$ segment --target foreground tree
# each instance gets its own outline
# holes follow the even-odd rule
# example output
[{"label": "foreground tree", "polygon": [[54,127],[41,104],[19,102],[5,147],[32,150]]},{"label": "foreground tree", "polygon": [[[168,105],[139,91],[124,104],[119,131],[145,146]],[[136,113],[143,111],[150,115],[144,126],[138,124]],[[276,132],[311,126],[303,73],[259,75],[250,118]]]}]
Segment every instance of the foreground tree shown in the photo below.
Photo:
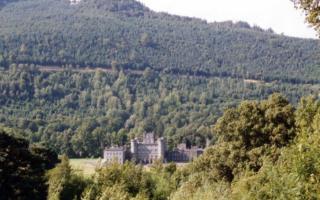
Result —
[{"label": "foreground tree", "polygon": [[45,177],[45,172],[54,166],[58,161],[57,155],[54,153],[46,149],[34,146],[30,147],[28,142],[24,139],[19,139],[9,135],[1,130],[0,133],[0,199],[46,199],[47,195],[47,187]]},{"label": "foreground tree", "polygon": [[264,167],[256,174],[247,174],[241,178],[238,182],[233,185],[233,194],[231,199],[319,199],[320,189],[320,150],[319,146],[320,140],[320,106],[319,101],[312,97],[308,97],[301,100],[296,113],[296,118],[298,130],[298,133],[294,143],[282,151],[281,155],[276,163],[271,162],[266,158]]},{"label": "foreground tree", "polygon": [[[215,145],[207,150],[201,158],[192,163],[187,181],[183,182],[176,192],[171,195],[171,199],[176,200],[188,199],[192,200],[201,199],[215,199],[220,200],[231,199],[235,200],[246,199],[259,199],[263,200],[272,199],[319,199],[320,189],[320,133],[320,102],[318,97],[308,97],[302,98],[295,112],[291,105],[279,94],[270,96],[267,100],[259,102],[244,102],[236,108],[227,110],[219,120],[214,129],[220,137]],[[253,163],[261,164],[259,168],[252,168]]]},{"label": "foreground tree", "polygon": [[80,176],[75,174],[72,170],[67,157],[63,156],[61,159],[61,163],[57,165],[58,166],[50,171],[49,171],[48,175],[49,181],[48,179],[49,189],[48,196],[48,200],[61,200],[76,199],[80,199],[81,194],[86,186],[87,182],[84,178]]},{"label": "foreground tree", "polygon": [[318,0],[291,0],[295,3],[296,7],[302,9],[305,13],[307,22],[311,24],[318,33],[320,33],[320,1]]},{"label": "foreground tree", "polygon": [[216,181],[223,180],[230,182],[237,176],[239,176],[246,168],[256,173],[263,166],[263,157],[268,156],[271,160],[276,161],[280,153],[279,149],[291,143],[295,136],[295,130],[294,109],[284,97],[278,94],[274,94],[264,101],[259,102],[253,101],[247,101],[240,104],[237,108],[233,108],[226,110],[222,117],[218,121],[215,126],[214,131],[218,138],[216,145],[206,151],[204,155],[193,164],[193,171],[200,172],[210,172],[211,178]]}]

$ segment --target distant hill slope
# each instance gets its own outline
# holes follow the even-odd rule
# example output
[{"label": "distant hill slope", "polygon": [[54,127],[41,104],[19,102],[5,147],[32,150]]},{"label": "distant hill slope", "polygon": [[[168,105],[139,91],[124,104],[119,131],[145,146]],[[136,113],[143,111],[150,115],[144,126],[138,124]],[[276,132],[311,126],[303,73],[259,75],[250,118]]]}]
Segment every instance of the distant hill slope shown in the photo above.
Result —
[{"label": "distant hill slope", "polygon": [[[296,103],[302,95],[318,95],[320,90],[320,47],[318,41],[285,37],[241,22],[234,24],[229,22],[209,24],[201,20],[153,12],[138,2],[131,0],[83,0],[78,4],[72,6],[68,0],[0,0],[0,125],[24,130],[25,136],[32,143],[40,143],[55,150],[58,154],[66,154],[71,157],[85,157],[100,156],[105,146],[126,144],[130,138],[137,137],[145,131],[152,131],[168,140],[168,145],[170,149],[183,141],[191,145],[203,146],[206,142],[206,138],[213,136],[212,127],[225,108],[234,106],[245,99],[262,99],[275,92],[280,92],[286,95],[291,102]],[[126,68],[121,70],[113,68]]]},{"label": "distant hill slope", "polygon": [[0,65],[7,66],[11,63],[31,63],[45,65],[60,65],[69,64],[82,66],[107,67],[115,66],[134,69],[143,69],[149,67],[159,71],[164,71],[186,74],[196,74],[239,77],[268,80],[279,80],[289,82],[319,82],[320,72],[320,46],[318,40],[312,40],[293,38],[277,35],[269,31],[265,31],[257,27],[250,27],[247,23],[241,22],[234,24],[230,22],[218,23],[210,23],[197,19],[175,16],[154,12],[134,0],[84,0],[76,5],[72,5],[66,0],[31,0],[9,1],[0,1],[0,61]]}]

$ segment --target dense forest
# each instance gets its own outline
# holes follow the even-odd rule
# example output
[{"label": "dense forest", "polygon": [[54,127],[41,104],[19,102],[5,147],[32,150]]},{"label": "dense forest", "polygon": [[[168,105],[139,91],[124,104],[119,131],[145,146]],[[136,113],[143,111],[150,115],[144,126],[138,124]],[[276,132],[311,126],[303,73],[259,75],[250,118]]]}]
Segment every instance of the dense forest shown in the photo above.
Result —
[{"label": "dense forest", "polygon": [[40,143],[55,150],[58,154],[66,154],[72,157],[100,157],[105,146],[127,144],[131,138],[140,136],[146,131],[153,131],[159,136],[164,136],[167,140],[170,148],[174,147],[181,142],[186,142],[190,145],[204,146],[207,137],[215,141],[215,134],[211,133],[211,128],[225,109],[236,105],[245,99],[262,99],[275,92],[280,92],[286,95],[292,103],[297,103],[302,95],[319,94],[319,86],[307,84],[294,84],[275,82],[247,82],[240,78],[225,78],[175,75],[156,72],[148,68],[140,74],[122,71],[104,72],[98,69],[94,72],[76,71],[67,68],[58,72],[52,72],[40,71],[41,67],[33,65],[11,65],[8,70],[0,72],[0,123],[6,126],[21,129],[31,143]]},{"label": "dense forest", "polygon": [[225,109],[236,105],[241,101],[247,99],[262,99],[275,92],[283,93],[295,105],[302,96],[319,94],[320,58],[320,46],[317,40],[298,39],[275,34],[272,31],[250,26],[244,22],[208,23],[202,20],[154,12],[135,0],[84,0],[74,6],[67,0],[16,0],[0,2],[0,123],[5,126],[23,130],[24,136],[32,143],[38,143],[51,148],[60,154],[65,154],[71,157],[99,157],[105,146],[126,144],[131,138],[139,136],[145,131],[153,131],[159,136],[165,136],[171,148],[183,141],[190,145],[204,146],[207,137],[215,141],[216,136],[210,130]]},{"label": "dense forest", "polygon": [[[104,199],[109,200],[115,199],[120,200],[164,200],[168,199],[179,200],[247,199],[251,200],[260,199],[264,200],[273,199],[319,199],[319,175],[320,171],[319,154],[319,147],[320,101],[313,97],[302,98],[297,106],[291,105],[288,100],[279,94],[274,94],[261,101],[243,101],[238,106],[226,110],[211,130],[217,134],[217,140],[205,153],[193,162],[182,168],[178,167],[173,163],[164,165],[159,161],[153,163],[148,170],[144,170],[142,166],[127,162],[123,166],[116,162],[105,167],[97,168],[95,174],[89,177],[85,177],[72,169],[66,156],[61,156],[61,162],[53,169],[48,171],[45,176],[46,184],[39,179],[32,180],[33,170],[23,172],[25,177],[17,184],[11,183],[10,177],[17,175],[12,170],[7,173],[0,172],[1,179],[0,186],[12,184],[9,190],[0,193],[0,197],[14,197],[18,199],[26,199],[20,191],[25,188],[24,183],[32,183],[43,189],[41,194],[47,194],[48,200],[67,199],[98,200]],[[39,155],[39,153],[34,155],[28,152],[35,152],[27,149],[27,141],[20,139],[16,139],[2,131],[0,135],[0,159],[4,154],[7,161],[16,153],[20,159],[9,162],[0,161],[2,169],[12,166],[19,166],[19,162],[31,162],[27,158]],[[46,162],[55,155],[42,148],[40,156],[39,162]],[[31,169],[38,168],[42,165],[35,163]],[[44,169],[49,169],[53,166],[49,164],[48,168],[43,168],[39,172],[40,176]],[[17,150],[27,151],[27,154],[19,154]],[[10,128],[4,131],[13,132]],[[37,195],[38,190],[35,190],[33,194]]]},{"label": "dense forest", "polygon": [[72,65],[76,67],[102,67],[109,68],[117,66],[124,69],[144,69],[148,67],[155,70],[183,74],[213,75],[223,77],[241,77],[269,81],[276,80],[293,83],[310,83],[319,82],[320,70],[318,66],[320,62],[320,46],[317,40],[298,39],[275,34],[270,30],[263,30],[258,27],[251,27],[245,22],[231,23],[233,22],[211,23],[197,19],[169,15],[164,13],[156,13],[134,0],[82,0],[78,5],[70,5],[69,0],[28,0],[6,1],[0,0],[4,5],[0,10],[0,65],[7,68],[11,63],[36,64],[50,66]]},{"label": "dense forest", "polygon": [[[263,199],[320,199],[320,165],[319,161],[320,123],[320,46],[318,40],[292,38],[242,22],[231,22],[209,23],[203,20],[154,12],[135,0],[83,0],[74,5],[67,0],[0,0],[0,199],[99,200],[162,200]],[[131,138],[140,136],[146,131],[154,131],[157,137],[165,137],[169,149],[182,142],[204,148],[209,137],[211,144],[200,157],[184,167],[180,167],[173,163],[163,164],[160,159],[146,169],[142,166],[127,161],[124,165],[113,163],[104,167],[98,167],[92,176],[85,176],[70,167],[69,158],[100,157],[104,147],[114,145],[127,145]],[[311,1],[306,1],[300,7],[308,11]],[[312,14],[308,20],[316,24]]]}]

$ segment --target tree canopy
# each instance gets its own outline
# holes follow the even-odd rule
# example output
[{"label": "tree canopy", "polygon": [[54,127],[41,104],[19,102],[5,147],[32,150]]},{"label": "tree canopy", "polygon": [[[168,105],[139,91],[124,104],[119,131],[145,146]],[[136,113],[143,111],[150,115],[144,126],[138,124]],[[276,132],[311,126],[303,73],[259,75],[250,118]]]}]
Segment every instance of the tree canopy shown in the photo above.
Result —
[{"label": "tree canopy", "polygon": [[320,13],[320,1],[318,0],[292,0],[295,4],[297,8],[302,9],[305,13],[306,17],[306,21],[318,32],[319,35],[320,31],[320,17],[319,19]]},{"label": "tree canopy", "polygon": [[253,79],[269,81],[278,81],[311,83],[319,81],[320,72],[318,66],[320,62],[319,56],[320,50],[317,40],[292,38],[276,34],[258,27],[252,27],[244,22],[235,23],[231,22],[211,23],[194,18],[182,17],[153,12],[135,0],[97,0],[93,1],[83,0],[78,5],[72,5],[66,0],[17,0],[5,4],[0,11],[0,66],[7,68],[11,63],[36,64],[44,66],[52,66],[71,65],[75,67],[99,67],[111,69],[116,64],[117,68],[137,70],[143,70],[149,67],[154,70],[187,75],[194,74],[210,76],[231,77],[243,77]]},{"label": "tree canopy", "polygon": [[0,199],[45,199],[47,196],[47,188],[45,174],[47,170],[53,168],[58,161],[57,155],[52,151],[39,147],[33,146],[31,147],[25,139],[16,138],[7,134],[2,129],[0,132]]}]

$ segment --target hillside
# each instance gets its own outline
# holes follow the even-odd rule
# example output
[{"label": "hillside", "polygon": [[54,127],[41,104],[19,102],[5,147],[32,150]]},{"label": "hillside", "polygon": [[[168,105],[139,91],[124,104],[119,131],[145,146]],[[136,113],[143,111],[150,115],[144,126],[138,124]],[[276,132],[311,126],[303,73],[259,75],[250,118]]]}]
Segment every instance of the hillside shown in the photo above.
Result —
[{"label": "hillside", "polygon": [[126,144],[133,137],[138,137],[145,131],[153,131],[159,136],[164,136],[168,141],[169,149],[183,141],[191,145],[205,146],[206,138],[216,138],[211,129],[226,108],[233,107],[243,100],[260,100],[275,92],[281,92],[295,105],[302,96],[320,94],[319,41],[294,38],[273,34],[271,30],[263,30],[257,27],[250,27],[246,22],[232,23],[210,23],[197,19],[175,16],[154,12],[134,0],[84,0],[74,5],[64,0],[22,0],[18,1],[1,1],[0,18],[0,84],[0,125],[24,130],[25,136],[33,143],[41,143],[59,153],[74,157],[99,157],[105,146]]},{"label": "hillside", "polygon": [[[134,0],[0,0],[0,199],[70,199],[93,200],[97,199],[142,200],[163,200],[262,199],[320,199],[320,49],[319,40],[292,38],[240,22],[207,23],[203,20],[155,12]],[[195,146],[205,149],[204,153],[189,163],[184,163],[182,167],[174,163],[163,163],[165,157],[155,161],[146,167],[134,162],[119,163],[115,162],[102,167],[101,156],[106,147],[125,146],[129,150],[130,140],[141,137],[145,132],[154,132],[157,138],[164,137],[169,153],[182,143],[189,147]],[[153,151],[137,148],[154,157]]]},{"label": "hillside", "polygon": [[197,19],[175,16],[154,12],[134,0],[84,0],[73,6],[66,0],[21,0],[19,1],[2,1],[3,6],[0,12],[0,64],[7,67],[11,63],[24,63],[46,65],[64,65],[100,67],[112,67],[138,69],[143,70],[148,67],[158,71],[163,71],[182,74],[189,74],[212,75],[222,77],[242,77],[254,79],[275,80],[296,83],[319,82],[320,70],[320,47],[318,41],[286,37],[262,30],[258,27],[250,27],[245,21],[234,24],[230,22],[218,23],[210,23]]},{"label": "hillside", "polygon": [[214,137],[211,128],[225,108],[236,105],[244,99],[262,99],[275,92],[280,92],[286,95],[295,104],[301,96],[319,93],[320,85],[300,84],[292,84],[276,82],[267,83],[261,82],[254,82],[237,78],[223,78],[173,75],[164,73],[159,74],[149,69],[144,70],[142,74],[129,71],[125,72],[77,69],[51,69],[41,67],[21,65],[17,66],[12,65],[9,69],[0,73],[0,124],[24,130],[26,136],[32,143],[41,143],[52,148],[60,154],[64,153],[70,156],[83,157],[100,156],[104,147],[113,144],[123,145],[130,141],[130,138],[139,137],[145,131],[153,131],[159,136],[164,136],[168,141],[170,149],[181,142],[203,146],[207,137]]}]

